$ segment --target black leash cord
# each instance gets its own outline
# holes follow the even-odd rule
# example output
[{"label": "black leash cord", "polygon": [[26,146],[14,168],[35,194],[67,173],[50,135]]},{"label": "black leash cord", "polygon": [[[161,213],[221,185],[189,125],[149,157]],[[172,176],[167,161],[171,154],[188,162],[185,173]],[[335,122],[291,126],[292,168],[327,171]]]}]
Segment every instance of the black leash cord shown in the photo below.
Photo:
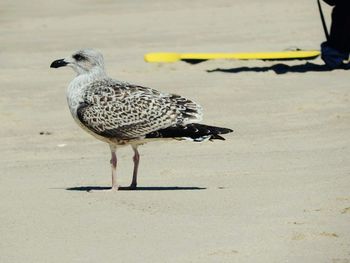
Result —
[{"label": "black leash cord", "polygon": [[323,28],[327,41],[329,41],[329,34],[327,28],[327,27],[324,16],[323,14],[321,5],[320,0],[317,0],[318,6],[319,11],[320,15]]}]

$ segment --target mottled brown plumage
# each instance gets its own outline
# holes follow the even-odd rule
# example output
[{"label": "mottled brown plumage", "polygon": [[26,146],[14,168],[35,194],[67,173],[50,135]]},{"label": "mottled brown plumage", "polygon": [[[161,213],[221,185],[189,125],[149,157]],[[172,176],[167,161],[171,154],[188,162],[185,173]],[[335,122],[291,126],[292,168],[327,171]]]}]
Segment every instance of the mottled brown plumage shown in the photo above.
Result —
[{"label": "mottled brown plumage", "polygon": [[123,82],[115,81],[111,79],[96,80],[87,86],[83,98],[83,103],[80,104],[77,110],[77,115],[80,121],[90,130],[100,135],[112,138],[123,139],[129,139],[142,138],[149,133],[172,126],[181,125],[185,125],[189,123],[199,122],[202,118],[201,107],[192,101],[177,95],[162,93],[153,89]]}]

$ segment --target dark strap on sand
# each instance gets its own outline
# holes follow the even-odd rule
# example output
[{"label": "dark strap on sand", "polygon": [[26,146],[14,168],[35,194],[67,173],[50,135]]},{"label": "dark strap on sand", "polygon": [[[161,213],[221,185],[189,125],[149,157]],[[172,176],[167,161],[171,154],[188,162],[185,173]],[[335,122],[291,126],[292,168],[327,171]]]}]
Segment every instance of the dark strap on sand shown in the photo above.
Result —
[{"label": "dark strap on sand", "polygon": [[327,27],[323,13],[320,1],[321,0],[317,0],[318,6],[319,11],[320,15],[323,28],[327,41],[329,41],[329,35]]}]

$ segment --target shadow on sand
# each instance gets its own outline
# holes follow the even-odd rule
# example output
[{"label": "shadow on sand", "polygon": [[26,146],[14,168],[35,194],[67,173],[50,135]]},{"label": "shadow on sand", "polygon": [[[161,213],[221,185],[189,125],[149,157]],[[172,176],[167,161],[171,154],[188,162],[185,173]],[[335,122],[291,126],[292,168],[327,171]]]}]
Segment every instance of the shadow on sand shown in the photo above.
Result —
[{"label": "shadow on sand", "polygon": [[[155,186],[151,186],[149,187],[138,187],[135,189],[131,189],[128,187],[120,187],[119,190],[126,191],[164,191],[183,190],[204,190],[207,188],[197,187],[183,187],[173,186],[167,187]],[[106,190],[110,189],[110,187],[92,186],[78,186],[80,187],[76,187],[66,188],[66,190],[71,191],[84,191],[88,192],[91,191]]]},{"label": "shadow on sand", "polygon": [[[324,65],[320,65],[308,62],[304,64],[294,65],[290,66],[286,64],[280,63],[271,66],[255,67],[241,67],[224,69],[222,68],[218,68],[211,70],[207,70],[208,73],[217,72],[231,73],[252,72],[262,72],[273,71],[277,74],[296,73],[318,72],[333,71],[328,66]],[[350,62],[349,64],[345,64],[340,68],[339,69],[345,70],[349,70],[350,68]]]}]

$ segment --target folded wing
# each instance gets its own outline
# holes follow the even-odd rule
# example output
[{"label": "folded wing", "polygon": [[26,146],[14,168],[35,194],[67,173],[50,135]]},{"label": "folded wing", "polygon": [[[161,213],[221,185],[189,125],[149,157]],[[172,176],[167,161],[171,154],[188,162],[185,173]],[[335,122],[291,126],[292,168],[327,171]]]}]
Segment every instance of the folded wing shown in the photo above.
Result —
[{"label": "folded wing", "polygon": [[120,139],[129,139],[142,137],[152,132],[169,127],[179,125],[186,125],[190,123],[196,123],[202,120],[202,111],[200,106],[192,101],[177,95],[164,93],[158,91],[150,88],[134,85],[128,83],[115,81],[111,79],[107,79],[94,82],[87,87],[83,101],[79,106],[77,110],[77,115],[82,124],[92,131],[102,136]]}]

